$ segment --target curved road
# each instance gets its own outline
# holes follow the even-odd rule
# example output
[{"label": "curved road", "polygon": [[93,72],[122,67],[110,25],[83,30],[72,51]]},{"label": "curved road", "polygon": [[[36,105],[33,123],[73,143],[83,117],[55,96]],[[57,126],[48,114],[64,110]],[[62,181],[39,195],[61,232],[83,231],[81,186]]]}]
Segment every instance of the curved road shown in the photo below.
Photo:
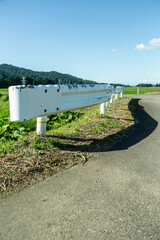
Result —
[{"label": "curved road", "polygon": [[[156,240],[160,240],[160,128],[158,124],[160,119],[160,95],[139,95],[138,99],[132,100],[139,103],[138,112],[138,118],[135,133],[120,144],[114,146],[110,151],[101,153],[91,159],[84,165],[78,165],[70,169],[56,175],[34,186],[12,196],[0,200],[0,240],[67,240],[99,240],[103,239],[108,240],[126,240],[130,239],[135,240],[151,239]],[[132,97],[137,99],[137,96]]]}]

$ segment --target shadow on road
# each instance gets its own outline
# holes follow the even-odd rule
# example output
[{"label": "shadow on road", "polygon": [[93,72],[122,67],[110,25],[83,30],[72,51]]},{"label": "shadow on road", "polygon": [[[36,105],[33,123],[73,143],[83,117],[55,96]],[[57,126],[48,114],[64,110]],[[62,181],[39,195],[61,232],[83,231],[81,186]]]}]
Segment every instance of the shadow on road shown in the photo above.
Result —
[{"label": "shadow on road", "polygon": [[[119,143],[114,145],[109,151],[122,150],[128,149],[130,147],[138,143],[149,136],[156,128],[158,126],[158,122],[151,117],[145,110],[144,112],[144,108],[140,105],[139,104],[140,99],[131,99],[130,103],[129,104],[129,109],[131,112],[135,120],[134,130],[132,134],[127,138],[125,138]],[[132,112],[132,106],[135,106],[135,108]]]},{"label": "shadow on road", "polygon": [[[103,152],[120,150],[124,150],[138,143],[149,136],[155,129],[157,127],[158,123],[158,122],[153,119],[150,115],[145,112],[143,107],[139,105],[139,100],[141,99],[131,99],[129,103],[129,109],[131,112],[134,118],[135,124],[115,134],[113,134],[102,139],[96,139],[92,138],[90,139],[70,138],[59,136],[53,136],[54,138],[67,139],[73,140],[78,143],[78,144],[64,143],[58,147],[62,150],[88,152]],[[87,144],[79,144],[80,142],[89,142],[87,141],[92,141],[89,145]],[[115,144],[114,145],[115,142],[119,142]]]}]

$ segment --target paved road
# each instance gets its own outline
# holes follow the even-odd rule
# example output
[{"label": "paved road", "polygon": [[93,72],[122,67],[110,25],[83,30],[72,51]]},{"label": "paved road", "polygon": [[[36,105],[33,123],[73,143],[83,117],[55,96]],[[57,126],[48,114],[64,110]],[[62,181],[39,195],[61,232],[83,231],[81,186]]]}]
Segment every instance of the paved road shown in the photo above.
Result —
[{"label": "paved road", "polygon": [[[160,117],[160,95],[139,95],[139,117],[135,133],[120,144],[115,146],[110,151],[101,153],[91,159],[84,165],[78,165],[19,193],[0,201],[0,216],[1,220],[0,229],[0,239],[3,240],[71,240],[99,240],[103,239],[112,240],[130,239],[135,240],[151,239],[156,240],[160,240],[160,129],[158,125]],[[136,99],[132,101],[138,102]]]}]

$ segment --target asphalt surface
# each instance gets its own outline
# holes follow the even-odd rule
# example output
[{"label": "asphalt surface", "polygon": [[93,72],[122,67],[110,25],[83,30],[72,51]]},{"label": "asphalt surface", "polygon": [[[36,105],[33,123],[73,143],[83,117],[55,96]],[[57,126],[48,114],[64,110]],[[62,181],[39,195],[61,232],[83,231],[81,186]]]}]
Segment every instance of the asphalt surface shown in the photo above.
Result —
[{"label": "asphalt surface", "polygon": [[110,240],[114,239],[119,240],[124,239],[141,240],[145,239],[150,240],[160,240],[160,129],[158,124],[160,119],[160,95],[139,95],[134,97],[133,101],[139,105],[138,110],[138,119],[135,132],[121,143],[116,145],[109,152],[103,152],[92,158],[84,165],[82,164],[60,173],[32,187],[4,199],[0,200],[0,239],[3,240],[70,240],[99,240],[104,239]]}]

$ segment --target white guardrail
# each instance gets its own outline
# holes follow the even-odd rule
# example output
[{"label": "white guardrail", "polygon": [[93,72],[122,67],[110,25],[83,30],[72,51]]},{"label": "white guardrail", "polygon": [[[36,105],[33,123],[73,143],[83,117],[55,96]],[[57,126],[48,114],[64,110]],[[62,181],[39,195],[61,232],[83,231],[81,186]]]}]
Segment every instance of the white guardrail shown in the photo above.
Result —
[{"label": "white guardrail", "polygon": [[101,114],[106,115],[106,108],[108,105],[109,100],[113,102],[113,97],[115,94],[115,100],[118,96],[119,92],[121,98],[124,90],[123,86],[114,88],[113,86],[106,84],[92,84],[90,85],[37,85],[39,86],[29,85],[27,86],[23,85],[13,86],[9,87],[10,118],[11,121],[23,121],[31,119],[37,117],[37,133],[44,135],[46,134],[46,129],[47,115],[56,114],[58,113],[81,108],[97,104],[101,104],[100,110]]}]

